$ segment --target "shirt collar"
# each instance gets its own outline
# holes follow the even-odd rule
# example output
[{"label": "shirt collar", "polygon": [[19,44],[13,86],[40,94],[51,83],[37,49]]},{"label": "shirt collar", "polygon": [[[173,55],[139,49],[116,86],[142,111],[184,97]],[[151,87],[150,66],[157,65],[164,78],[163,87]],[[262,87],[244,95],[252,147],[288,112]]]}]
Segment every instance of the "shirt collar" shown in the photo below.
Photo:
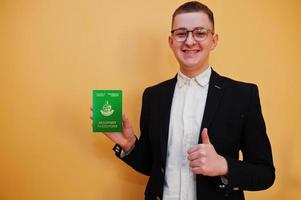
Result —
[{"label": "shirt collar", "polygon": [[189,84],[193,81],[197,81],[195,82],[197,83],[202,87],[206,86],[209,82],[212,70],[211,67],[208,67],[207,69],[195,77],[191,78],[190,78],[185,75],[180,71],[178,72],[177,77],[177,84],[180,88],[184,86],[185,85],[191,85]]}]

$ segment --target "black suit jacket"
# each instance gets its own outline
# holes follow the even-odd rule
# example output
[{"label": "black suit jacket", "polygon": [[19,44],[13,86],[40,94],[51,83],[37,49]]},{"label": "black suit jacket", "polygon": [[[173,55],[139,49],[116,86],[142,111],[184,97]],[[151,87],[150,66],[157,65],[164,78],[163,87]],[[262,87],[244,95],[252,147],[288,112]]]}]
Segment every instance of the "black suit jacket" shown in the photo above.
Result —
[{"label": "black suit jacket", "polygon": [[[226,158],[228,166],[228,175],[227,173],[228,184],[226,187],[221,184],[220,177],[213,177],[197,175],[197,199],[202,200],[224,200],[222,199],[240,200],[244,199],[243,189],[252,191],[265,189],[269,187],[273,184],[275,177],[275,170],[273,165],[271,147],[266,131],[265,125],[261,110],[257,85],[235,81],[219,75],[213,70],[210,79],[208,92],[202,124],[201,130],[206,127],[211,141],[218,153]],[[170,114],[173,95],[177,79],[176,77],[159,84],[148,88],[144,92],[140,122],[141,134],[139,140],[137,140],[134,148],[129,155],[121,159],[129,165],[139,172],[149,176],[149,178],[145,192],[145,199],[162,199],[166,160]],[[120,157],[120,148],[115,146],[116,155]],[[243,156],[243,160],[239,160],[239,151],[241,151]]]}]

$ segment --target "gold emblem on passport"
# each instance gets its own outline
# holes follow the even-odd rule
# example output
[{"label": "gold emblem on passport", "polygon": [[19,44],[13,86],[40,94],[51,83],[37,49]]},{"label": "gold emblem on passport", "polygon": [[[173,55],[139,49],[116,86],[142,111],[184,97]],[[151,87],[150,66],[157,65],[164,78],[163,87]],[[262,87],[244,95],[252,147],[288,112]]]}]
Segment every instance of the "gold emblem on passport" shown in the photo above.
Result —
[{"label": "gold emblem on passport", "polygon": [[112,110],[112,107],[108,102],[107,100],[106,102],[103,106],[102,110],[99,112],[101,112],[103,116],[109,116],[113,114],[114,110]]}]

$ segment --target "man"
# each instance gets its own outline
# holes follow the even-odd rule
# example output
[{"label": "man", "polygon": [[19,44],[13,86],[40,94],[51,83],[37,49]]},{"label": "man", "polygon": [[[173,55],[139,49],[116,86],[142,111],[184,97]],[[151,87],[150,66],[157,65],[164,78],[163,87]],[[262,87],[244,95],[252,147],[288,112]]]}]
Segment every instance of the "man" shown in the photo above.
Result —
[{"label": "man", "polygon": [[[214,19],[212,11],[205,5],[198,2],[189,2],[180,6],[173,14],[171,34],[168,41],[171,48],[179,64],[180,69],[176,77],[148,88],[144,92],[140,123],[141,133],[139,140],[135,135],[131,125],[127,118],[123,115],[123,132],[119,134],[111,133],[105,133],[116,144],[114,151],[118,157],[139,172],[150,177],[145,192],[145,199],[184,200],[206,200],[223,199],[240,200],[244,199],[243,190],[262,190],[271,186],[275,178],[275,170],[273,164],[270,143],[266,133],[265,123],[262,116],[257,85],[235,81],[217,74],[209,65],[209,54],[217,46],[218,36],[214,31]],[[239,160],[239,151],[243,152],[243,160]]]}]

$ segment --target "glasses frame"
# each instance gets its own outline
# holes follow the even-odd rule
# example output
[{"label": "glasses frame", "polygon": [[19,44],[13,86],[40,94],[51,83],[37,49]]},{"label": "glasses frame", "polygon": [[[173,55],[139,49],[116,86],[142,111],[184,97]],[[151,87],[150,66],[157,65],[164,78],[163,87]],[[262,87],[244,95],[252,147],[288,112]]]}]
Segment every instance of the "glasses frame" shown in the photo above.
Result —
[{"label": "glasses frame", "polygon": [[[209,29],[202,27],[197,27],[192,30],[189,30],[185,28],[179,28],[171,30],[172,37],[178,42],[184,42],[186,41],[188,37],[190,32],[191,32],[194,39],[196,41],[200,42],[206,40],[208,38],[208,34],[211,33],[213,36],[214,32],[210,29]],[[185,30],[187,34],[185,39],[183,40],[177,40],[175,36],[174,37],[174,32],[179,30]],[[205,30],[206,32],[206,37],[203,39],[198,39],[196,38],[194,32],[197,30]]]}]

